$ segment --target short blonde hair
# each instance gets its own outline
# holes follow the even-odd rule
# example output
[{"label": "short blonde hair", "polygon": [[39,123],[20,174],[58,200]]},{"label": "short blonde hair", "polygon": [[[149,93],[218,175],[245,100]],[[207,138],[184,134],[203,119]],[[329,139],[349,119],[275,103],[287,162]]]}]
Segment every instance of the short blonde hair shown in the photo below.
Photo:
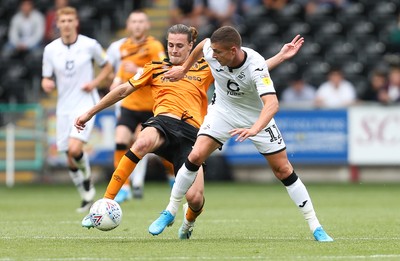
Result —
[{"label": "short blonde hair", "polygon": [[57,10],[57,18],[58,18],[62,15],[75,15],[77,19],[78,18],[78,14],[76,8],[68,6],[66,7],[64,7]]}]

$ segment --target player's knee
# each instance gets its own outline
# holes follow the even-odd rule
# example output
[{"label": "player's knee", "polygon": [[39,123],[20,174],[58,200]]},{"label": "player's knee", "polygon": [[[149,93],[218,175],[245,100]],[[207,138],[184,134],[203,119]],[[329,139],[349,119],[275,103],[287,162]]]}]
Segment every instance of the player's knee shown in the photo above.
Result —
[{"label": "player's knee", "polygon": [[191,163],[198,166],[202,166],[201,165],[204,161],[204,160],[199,152],[192,150],[193,151],[189,154],[188,158]]},{"label": "player's knee", "polygon": [[202,190],[189,190],[187,194],[186,192],[186,199],[188,203],[191,208],[196,210],[201,208],[203,206],[203,202],[204,196],[202,192]]},{"label": "player's knee", "polygon": [[67,152],[69,157],[72,158],[77,159],[75,158],[81,157],[82,153],[83,153],[81,149],[77,147],[71,147],[67,150],[69,151]]},{"label": "player's knee", "polygon": [[276,177],[280,180],[286,179],[286,178],[290,176],[293,171],[293,169],[291,165],[289,164],[283,164],[285,165],[278,166],[273,169],[273,171]]},{"label": "player's knee", "polygon": [[142,155],[144,155],[150,151],[151,149],[151,144],[147,141],[142,139],[138,139],[133,145],[132,147],[134,151]]}]

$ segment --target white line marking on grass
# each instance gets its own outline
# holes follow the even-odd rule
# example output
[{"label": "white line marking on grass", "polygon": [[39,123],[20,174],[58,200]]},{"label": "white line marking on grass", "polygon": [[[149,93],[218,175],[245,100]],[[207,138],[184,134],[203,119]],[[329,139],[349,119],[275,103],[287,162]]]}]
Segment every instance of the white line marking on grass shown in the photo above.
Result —
[{"label": "white line marking on grass", "polygon": [[[142,257],[138,256],[136,257],[124,257],[123,260],[185,260],[266,260],[270,257],[266,256],[237,256],[215,257],[191,257],[187,256],[161,257]],[[339,260],[344,259],[348,260],[353,259],[376,259],[380,260],[390,258],[400,258],[400,255],[359,255],[355,256],[308,256],[286,257],[291,259],[295,258],[301,260],[310,260],[310,258],[314,260],[329,259],[337,259]],[[106,258],[84,257],[80,257],[78,258],[37,258],[32,260],[37,261],[113,261],[122,260],[121,258]],[[0,261],[9,261],[13,259],[0,259]]]},{"label": "white line marking on grass", "polygon": [[[347,259],[345,260],[352,259],[376,259],[393,258],[400,258],[400,255],[394,255],[396,254],[390,255],[379,254],[375,255],[366,255],[348,256],[320,256],[317,258],[326,259]],[[307,257],[303,256],[302,259],[304,258],[306,259],[310,257]]]}]

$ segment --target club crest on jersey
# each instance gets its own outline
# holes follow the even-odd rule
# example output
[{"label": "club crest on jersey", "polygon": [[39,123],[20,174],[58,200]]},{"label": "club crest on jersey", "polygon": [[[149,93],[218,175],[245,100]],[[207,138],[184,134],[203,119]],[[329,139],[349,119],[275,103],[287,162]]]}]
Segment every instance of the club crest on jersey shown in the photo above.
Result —
[{"label": "club crest on jersey", "polygon": [[243,80],[247,77],[245,77],[245,74],[242,70],[242,73],[241,71],[237,77],[241,80]]}]

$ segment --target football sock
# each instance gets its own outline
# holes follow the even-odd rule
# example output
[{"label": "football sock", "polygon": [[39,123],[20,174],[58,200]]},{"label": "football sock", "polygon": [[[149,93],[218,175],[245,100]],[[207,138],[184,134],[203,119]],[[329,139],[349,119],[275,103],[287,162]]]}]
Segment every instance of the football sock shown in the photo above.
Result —
[{"label": "football sock", "polygon": [[186,214],[186,219],[187,221],[192,223],[195,222],[196,218],[202,213],[205,201],[204,197],[203,200],[203,204],[199,210],[194,210],[189,206],[187,211]]},{"label": "football sock", "polygon": [[135,153],[130,150],[128,150],[128,152],[123,156],[114,172],[108,185],[105,193],[104,196],[106,198],[114,199],[117,194],[121,188],[122,186],[129,177],[132,172],[136,166],[140,159]]},{"label": "football sock", "polygon": [[114,169],[116,169],[121,159],[125,154],[128,150],[128,146],[127,145],[118,143],[117,145],[116,143],[116,148],[114,152]]},{"label": "football sock", "polygon": [[146,155],[145,155],[137,165],[133,172],[132,183],[133,187],[143,187],[147,169],[148,163],[148,162],[150,155],[148,154]]},{"label": "football sock", "polygon": [[81,155],[75,158],[74,157],[74,162],[77,166],[79,170],[80,169],[84,175],[84,179],[90,179],[91,175],[91,171],[89,158],[87,154],[83,152],[82,151]]},{"label": "football sock", "polygon": [[183,166],[179,170],[176,176],[175,182],[172,189],[171,194],[170,201],[166,209],[174,216],[175,216],[178,210],[180,204],[184,196],[190,187],[193,183],[197,175],[197,172],[200,167],[192,163],[187,159]]},{"label": "football sock", "polygon": [[77,169],[70,168],[68,172],[69,174],[81,197],[83,200],[85,190],[83,184],[84,180],[84,176],[81,170]]},{"label": "football sock", "polygon": [[312,233],[317,227],[321,226],[316,216],[311,199],[305,186],[297,175],[293,172],[289,177],[282,181],[286,187],[287,190],[290,197],[294,202],[298,208],[302,213],[310,228]]}]

